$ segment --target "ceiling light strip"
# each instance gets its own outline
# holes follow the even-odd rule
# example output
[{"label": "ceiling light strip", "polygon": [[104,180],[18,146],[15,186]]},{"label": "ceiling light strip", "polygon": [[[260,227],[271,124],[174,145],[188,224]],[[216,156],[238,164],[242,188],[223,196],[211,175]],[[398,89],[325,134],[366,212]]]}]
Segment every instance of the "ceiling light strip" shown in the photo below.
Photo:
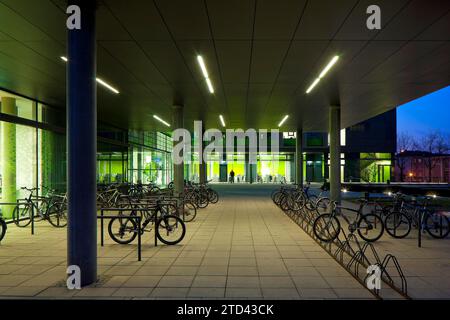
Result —
[{"label": "ceiling light strip", "polygon": [[202,56],[198,54],[197,59],[198,62],[204,78],[206,82],[208,89],[211,94],[214,94],[214,87],[213,87],[211,79],[209,78],[209,74],[207,70],[206,65]]},{"label": "ceiling light strip", "polygon": [[[101,84],[103,86],[111,91],[116,94],[118,94],[120,93],[119,90],[118,90],[100,78],[96,78],[97,83]],[[67,63],[68,62],[68,58],[65,56],[61,56],[60,59]]]},{"label": "ceiling light strip", "polygon": [[223,127],[227,127],[226,126],[224,119],[222,115],[219,115],[220,120]]},{"label": "ceiling light strip", "polygon": [[332,59],[327,65],[321,72],[319,75],[319,77],[314,80],[314,81],[307,90],[305,94],[309,94],[320,81],[322,79],[326,76],[326,75],[337,62],[339,60],[339,56],[335,55]]},{"label": "ceiling light strip", "polygon": [[156,115],[153,115],[153,118],[157,120],[162,123],[168,127],[170,127],[170,124],[162,119]]},{"label": "ceiling light strip", "polygon": [[286,115],[281,121],[278,125],[278,127],[281,127],[289,117],[289,115]]},{"label": "ceiling light strip", "polygon": [[101,79],[100,78],[96,78],[96,81],[100,84],[116,94],[117,94],[121,93],[116,89]]}]

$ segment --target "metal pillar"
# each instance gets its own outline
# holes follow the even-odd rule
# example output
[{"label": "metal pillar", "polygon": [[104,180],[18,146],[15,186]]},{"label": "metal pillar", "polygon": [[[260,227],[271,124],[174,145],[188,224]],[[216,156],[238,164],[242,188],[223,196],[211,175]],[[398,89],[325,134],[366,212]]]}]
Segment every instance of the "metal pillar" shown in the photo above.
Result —
[{"label": "metal pillar", "polygon": [[[179,164],[174,164],[173,176],[174,186],[174,191],[177,195],[184,191],[184,161]],[[184,127],[183,106],[175,105],[173,108],[173,123],[174,129],[180,129]],[[184,158],[184,152],[183,155]],[[175,146],[175,141],[174,144]]]},{"label": "metal pillar", "polygon": [[67,139],[68,161],[67,167],[68,185],[68,213],[67,262],[69,266],[75,265],[81,269],[81,286],[87,286],[97,281],[97,236],[96,183],[96,135],[97,127],[96,92],[96,37],[95,16],[96,6],[95,1],[73,0],[68,3],[78,5],[81,10],[81,29],[68,30],[67,49],[68,56],[67,79]]},{"label": "metal pillar", "polygon": [[[2,140],[0,156],[2,160],[2,201],[6,203],[12,203],[16,202],[16,192],[17,188],[16,183],[16,124],[12,123],[4,122],[1,125],[1,134]],[[16,100],[10,97],[2,97],[1,113],[17,116]],[[12,206],[3,206],[2,210],[4,218],[11,218],[14,207]]]},{"label": "metal pillar", "polygon": [[301,185],[303,185],[303,133],[302,129],[297,129],[296,134],[296,145],[295,162],[296,184]]},{"label": "metal pillar", "polygon": [[329,117],[330,147],[330,164],[329,168],[330,190],[330,194],[331,200],[339,202],[341,201],[341,170],[340,147],[340,106],[330,106]]}]

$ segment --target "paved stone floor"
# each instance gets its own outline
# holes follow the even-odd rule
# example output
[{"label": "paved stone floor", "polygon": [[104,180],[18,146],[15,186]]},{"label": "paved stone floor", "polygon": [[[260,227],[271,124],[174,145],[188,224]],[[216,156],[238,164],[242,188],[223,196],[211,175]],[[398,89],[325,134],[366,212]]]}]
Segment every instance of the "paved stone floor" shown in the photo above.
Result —
[{"label": "paved stone floor", "polygon": [[[342,268],[307,235],[272,203],[269,196],[273,187],[251,186],[217,186],[221,194],[221,202],[199,212],[197,220],[187,225],[187,236],[178,246],[153,246],[152,233],[145,235],[142,261],[138,263],[136,255],[136,244],[118,245],[107,239],[104,247],[98,247],[99,282],[95,285],[78,291],[70,291],[65,288],[66,229],[56,229],[43,222],[36,225],[36,235],[30,236],[30,229],[20,229],[10,225],[7,235],[0,247],[0,298],[20,297],[45,298],[109,298],[128,299],[135,298],[158,299],[214,298],[271,299],[373,299],[372,295]],[[403,240],[396,249],[400,260],[414,279],[417,297],[429,298],[450,297],[449,286],[449,240],[438,243],[425,240],[425,248],[415,250],[413,244],[414,240]],[[391,239],[382,240],[379,247],[391,250]]]}]

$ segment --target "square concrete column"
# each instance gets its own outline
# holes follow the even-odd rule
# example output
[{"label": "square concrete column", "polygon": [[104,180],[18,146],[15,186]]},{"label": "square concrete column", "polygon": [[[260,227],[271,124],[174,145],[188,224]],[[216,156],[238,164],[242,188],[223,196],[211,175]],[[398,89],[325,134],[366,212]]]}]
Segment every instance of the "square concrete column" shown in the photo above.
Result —
[{"label": "square concrete column", "polygon": [[332,201],[341,202],[341,175],[340,142],[340,106],[331,106],[329,112],[329,123],[330,143],[329,147],[330,151],[330,164],[329,168],[330,190],[330,197]]},{"label": "square concrete column", "polygon": [[[177,195],[184,191],[184,161],[180,162],[182,163],[176,164],[174,162],[173,169],[173,173],[174,191]],[[184,128],[183,106],[177,105],[173,105],[173,124],[174,130]],[[183,154],[183,160],[184,158],[184,152]],[[175,141],[174,144],[175,147]]]},{"label": "square concrete column", "polygon": [[303,185],[303,133],[302,129],[297,129],[296,134],[296,142],[295,163],[295,172],[296,176],[295,183],[299,185]]}]

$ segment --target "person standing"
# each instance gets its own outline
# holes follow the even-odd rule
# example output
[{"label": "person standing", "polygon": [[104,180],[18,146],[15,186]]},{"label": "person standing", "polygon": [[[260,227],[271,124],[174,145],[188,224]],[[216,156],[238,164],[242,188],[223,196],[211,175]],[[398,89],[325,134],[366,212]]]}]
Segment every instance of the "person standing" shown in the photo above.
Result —
[{"label": "person standing", "polygon": [[230,176],[230,182],[233,183],[234,183],[235,172],[232,170],[231,169]]}]

